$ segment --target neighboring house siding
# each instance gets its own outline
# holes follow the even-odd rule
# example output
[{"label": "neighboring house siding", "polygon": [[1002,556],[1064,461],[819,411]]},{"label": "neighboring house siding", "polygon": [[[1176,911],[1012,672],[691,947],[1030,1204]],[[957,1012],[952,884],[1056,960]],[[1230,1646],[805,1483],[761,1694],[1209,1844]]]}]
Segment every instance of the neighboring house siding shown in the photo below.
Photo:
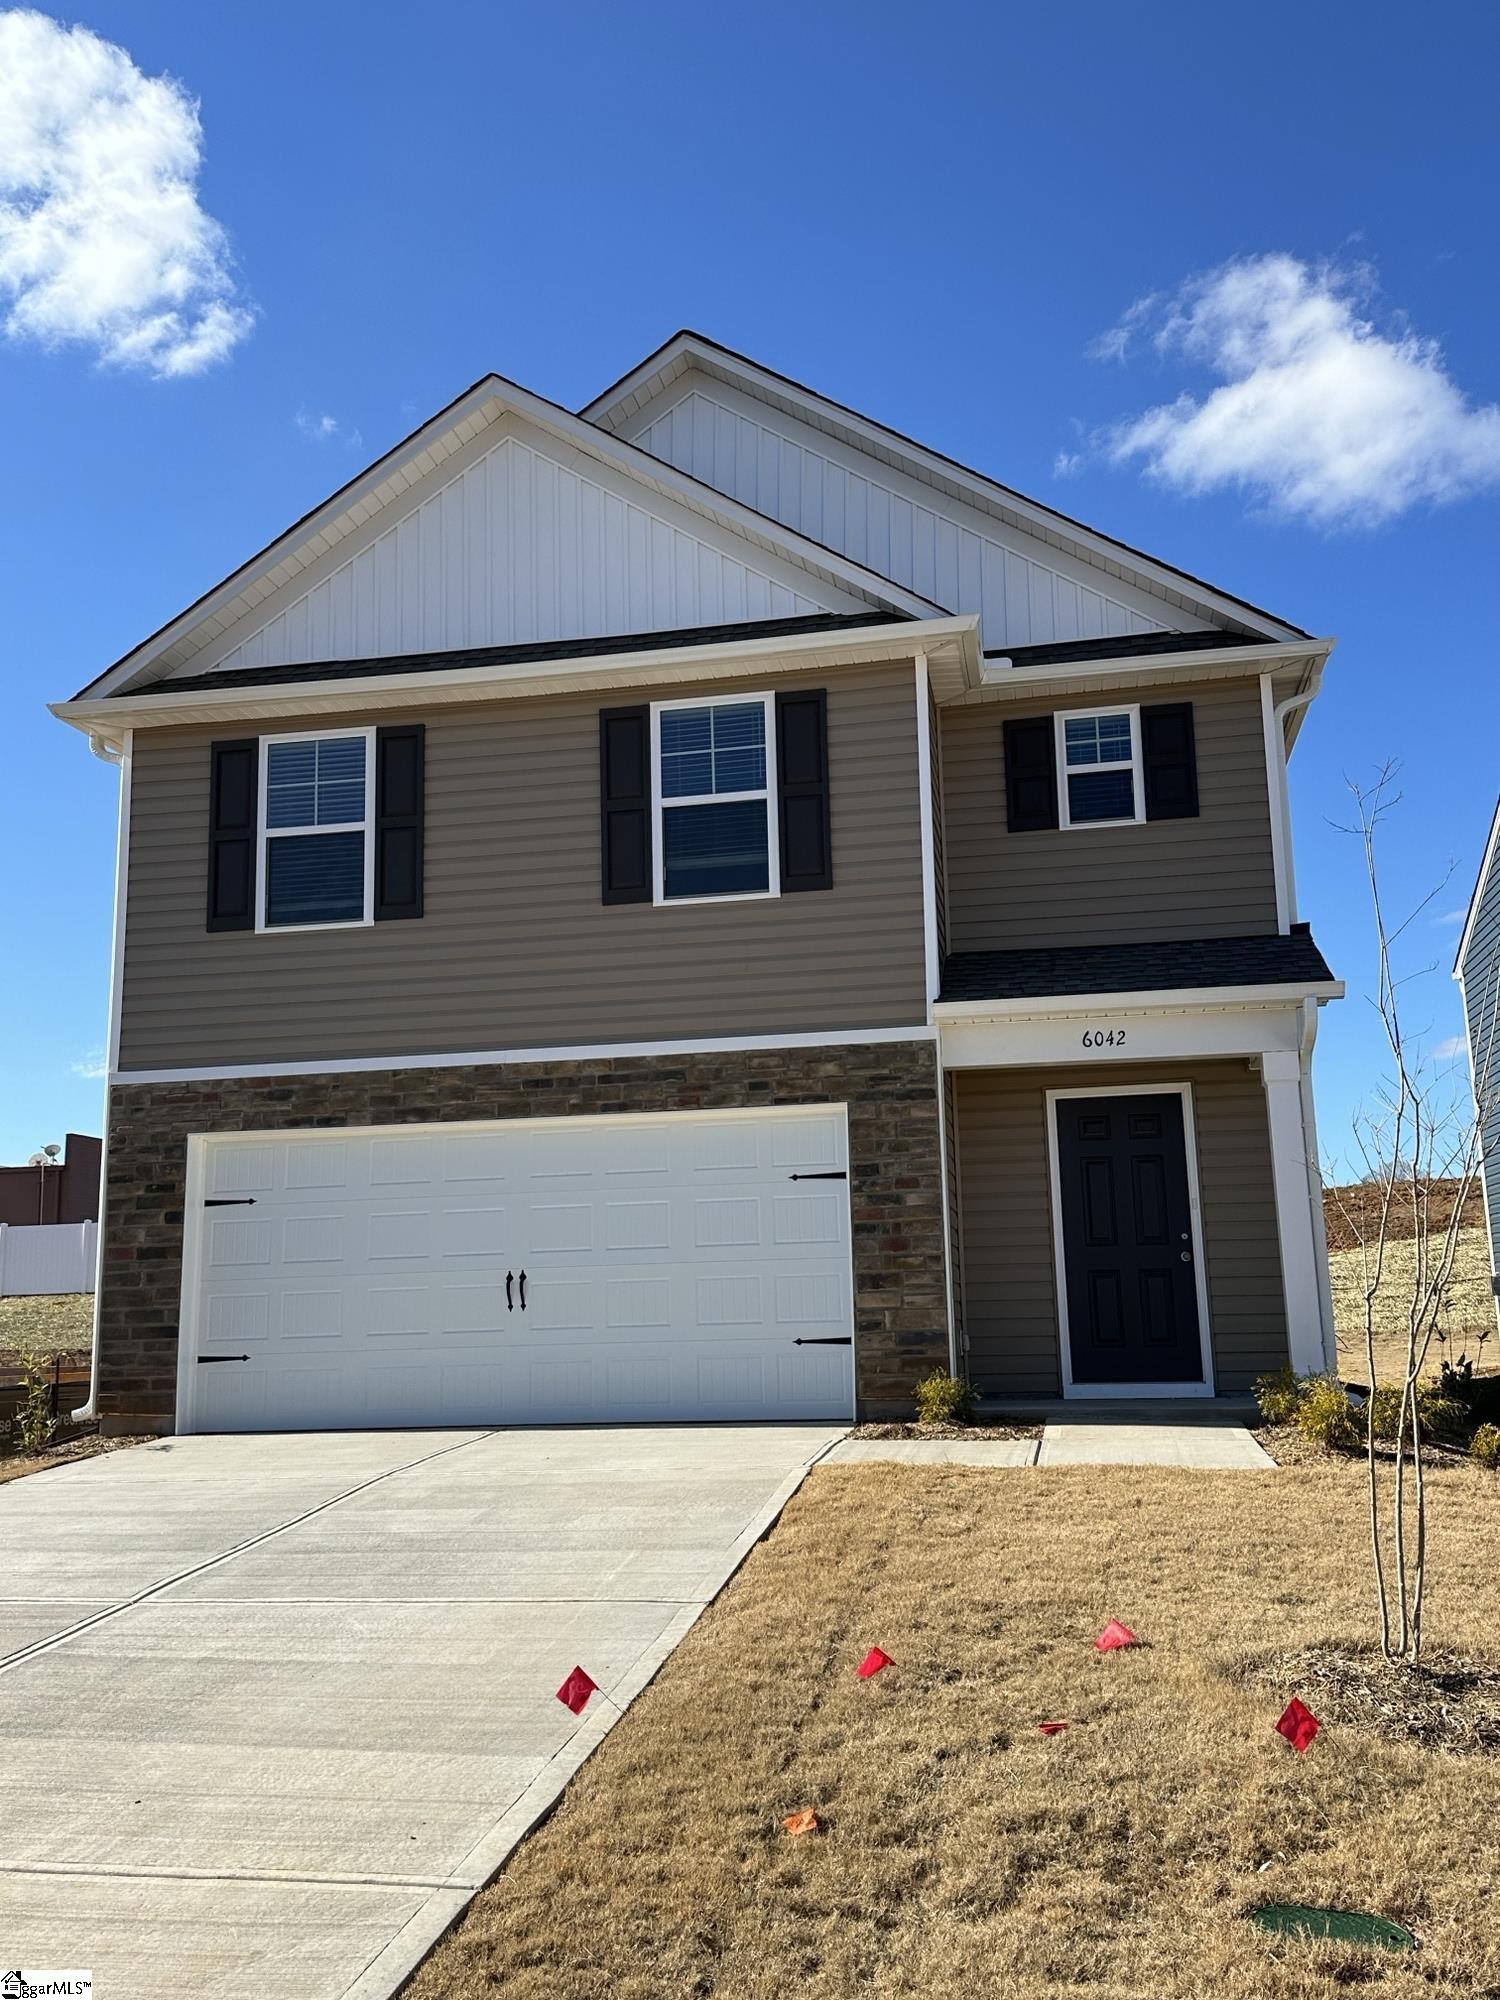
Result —
[{"label": "neighboring house siding", "polygon": [[[959,704],[942,710],[950,950],[959,951],[1136,942],[1266,934],[1278,928],[1259,684],[1254,679],[1030,701]],[[1112,703],[1193,702],[1200,816],[1111,828],[1008,833],[1002,731],[1005,720]]]},{"label": "neighboring house siding", "polygon": [[1484,1182],[1492,1253],[1500,1253],[1500,853],[1492,851],[1484,880],[1477,891],[1478,901],[1460,969],[1476,1099],[1483,1114]]},{"label": "neighboring house siding", "polygon": [[1043,542],[1039,537],[716,379],[690,374],[619,429],[652,455],[955,612],[979,612],[988,648],[1199,626],[1202,622],[1141,587]]},{"label": "neighboring house siding", "polygon": [[[139,732],[135,745],[120,1067],[148,1069],[913,1026],[926,1020],[914,669],[910,661],[825,675],[710,683],[705,692],[823,685],[828,693],[834,887],[828,891],[693,906],[603,905],[600,898],[599,709],[650,691],[506,701],[427,715],[425,912],[420,920],[297,934],[209,933],[204,928],[210,741],[247,733],[244,725]],[[693,692],[680,684],[656,692],[671,699]]]},{"label": "neighboring house siding", "polygon": [[1287,1359],[1287,1334],[1264,1092],[1259,1077],[1240,1062],[1186,1062],[1167,1065],[956,1072],[965,1327],[971,1376],[984,1394],[1059,1394],[1061,1375],[1044,1092],[1093,1086],[1102,1094],[1160,1080],[1188,1081],[1193,1089],[1216,1386],[1221,1394],[1246,1391],[1258,1374],[1281,1367]]}]

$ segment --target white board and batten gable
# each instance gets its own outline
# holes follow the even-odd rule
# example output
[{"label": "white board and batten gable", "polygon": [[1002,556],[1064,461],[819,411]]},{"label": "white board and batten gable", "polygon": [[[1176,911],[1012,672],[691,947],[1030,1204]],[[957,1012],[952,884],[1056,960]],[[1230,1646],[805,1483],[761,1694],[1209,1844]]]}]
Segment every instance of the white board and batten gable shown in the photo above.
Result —
[{"label": "white board and batten gable", "polygon": [[1296,629],[1090,531],[694,334],[684,332],[585,409],[584,415],[693,477],[958,613],[979,613],[986,650],[1170,630],[1243,629],[1248,636],[1297,637]]},{"label": "white board and batten gable", "polygon": [[630,634],[875,609],[868,600],[741,536],[507,413],[350,540],[314,566],[313,580],[265,616],[258,606],[183,671],[228,670]]}]

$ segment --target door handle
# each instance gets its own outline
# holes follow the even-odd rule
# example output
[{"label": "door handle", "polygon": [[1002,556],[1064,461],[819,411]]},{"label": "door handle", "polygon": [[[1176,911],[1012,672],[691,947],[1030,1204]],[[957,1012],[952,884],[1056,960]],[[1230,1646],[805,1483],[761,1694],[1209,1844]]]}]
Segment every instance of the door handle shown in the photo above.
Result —
[{"label": "door handle", "polygon": [[520,1307],[523,1312],[527,1310],[526,1288],[527,1278],[524,1268],[519,1275],[519,1289]]},{"label": "door handle", "polygon": [[507,1306],[508,1311],[514,1311],[514,1303],[512,1293],[514,1274],[508,1270],[506,1278]]},{"label": "door handle", "polygon": [[1188,1250],[1184,1250],[1180,1254],[1181,1261],[1185,1264],[1191,1264],[1193,1261],[1192,1252]]}]

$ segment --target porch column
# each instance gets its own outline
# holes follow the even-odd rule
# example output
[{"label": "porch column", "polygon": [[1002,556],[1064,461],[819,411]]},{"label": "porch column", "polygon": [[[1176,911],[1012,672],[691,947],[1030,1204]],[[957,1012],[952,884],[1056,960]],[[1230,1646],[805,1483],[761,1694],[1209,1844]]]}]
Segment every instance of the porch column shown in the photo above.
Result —
[{"label": "porch column", "polygon": [[1323,1278],[1313,1206],[1314,1178],[1307,1155],[1300,1056],[1293,1051],[1267,1051],[1260,1059],[1266,1101],[1291,1365],[1298,1373],[1321,1372],[1326,1366],[1322,1304]]}]

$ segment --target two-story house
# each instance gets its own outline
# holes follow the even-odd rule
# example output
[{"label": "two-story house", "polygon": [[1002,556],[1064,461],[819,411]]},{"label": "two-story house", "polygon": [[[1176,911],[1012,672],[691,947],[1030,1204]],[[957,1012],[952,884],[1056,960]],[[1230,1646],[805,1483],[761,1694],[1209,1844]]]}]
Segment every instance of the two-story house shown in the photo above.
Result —
[{"label": "two-story house", "polygon": [[682,332],[578,414],[488,376],[56,711],[122,769],[104,1236],[93,1403],[109,1426],[186,1429],[815,1418],[910,1412],[913,1383],[935,1367],[968,1373],[988,1398],[1230,1394],[1285,1361],[1313,1370],[1334,1360],[1309,1067],[1320,1004],[1341,993],[1298,915],[1285,768],[1331,643],[1106,537],[697,335]]}]

